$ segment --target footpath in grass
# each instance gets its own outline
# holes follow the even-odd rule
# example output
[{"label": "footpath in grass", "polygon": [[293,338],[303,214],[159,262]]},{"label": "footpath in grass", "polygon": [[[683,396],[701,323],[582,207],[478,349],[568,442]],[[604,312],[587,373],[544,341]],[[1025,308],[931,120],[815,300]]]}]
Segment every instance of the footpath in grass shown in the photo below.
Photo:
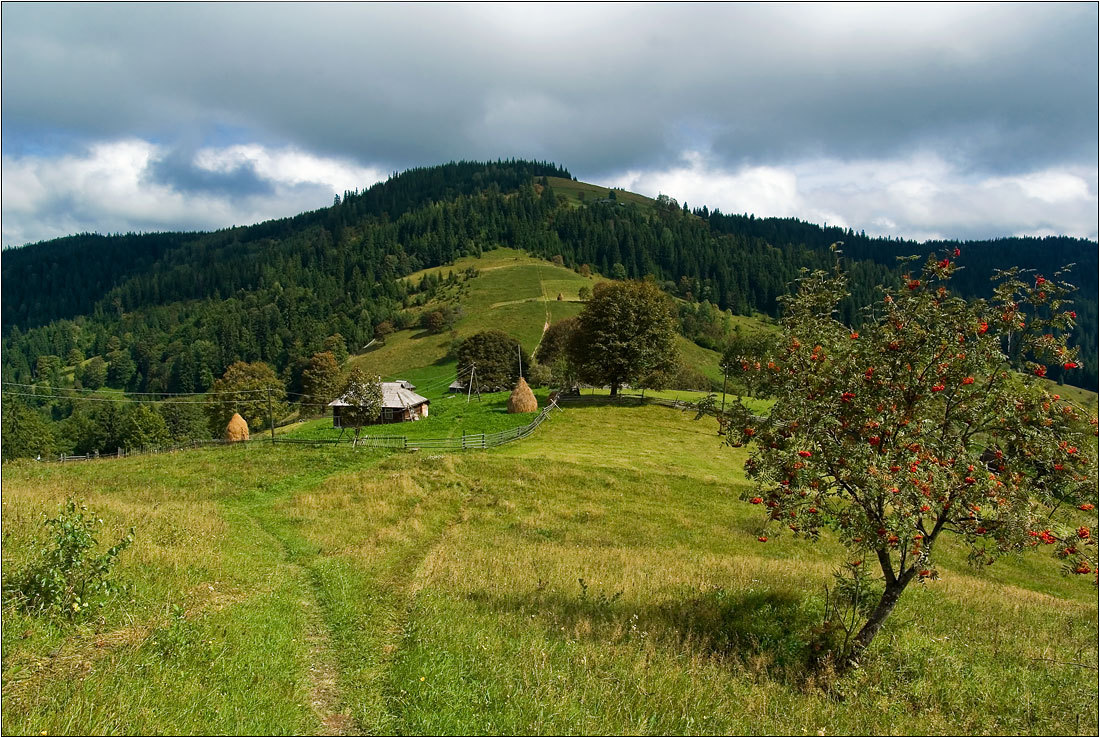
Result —
[{"label": "footpath in grass", "polygon": [[745,450],[722,447],[713,419],[667,408],[591,405],[555,412],[533,437],[495,450],[458,453],[401,452],[387,455],[348,448],[223,448],[67,466],[5,466],[4,568],[25,561],[39,516],[70,494],[90,500],[115,535],[135,523],[139,535],[118,571],[134,587],[129,601],[78,627],[57,627],[5,610],[3,722],[12,733],[262,733],[380,732],[401,734],[780,733],[1097,734],[1095,674],[1077,665],[1096,665],[1097,602],[1091,583],[1061,575],[1056,561],[1040,555],[1005,560],[984,571],[971,570],[949,541],[941,556],[942,579],[909,590],[861,669],[839,679],[819,678],[806,669],[807,649],[822,615],[822,592],[843,552],[830,538],[817,545],[783,536],[759,544],[760,509],[740,500]]},{"label": "footpath in grass", "polygon": [[317,732],[324,723],[313,703],[316,690],[310,676],[317,663],[310,613],[314,598],[311,585],[254,511],[295,487],[312,485],[320,475],[313,463],[323,459],[325,469],[362,464],[372,458],[363,454],[305,454],[259,447],[223,448],[68,465],[24,464],[4,467],[4,569],[18,568],[33,554],[33,537],[42,533],[38,523],[68,497],[84,501],[106,521],[104,540],[116,540],[130,524],[136,529],[135,544],[121,557],[116,576],[131,587],[126,597],[90,620],[73,624],[29,616],[5,607],[3,642],[3,716],[6,732],[19,734],[208,733],[275,734]]}]

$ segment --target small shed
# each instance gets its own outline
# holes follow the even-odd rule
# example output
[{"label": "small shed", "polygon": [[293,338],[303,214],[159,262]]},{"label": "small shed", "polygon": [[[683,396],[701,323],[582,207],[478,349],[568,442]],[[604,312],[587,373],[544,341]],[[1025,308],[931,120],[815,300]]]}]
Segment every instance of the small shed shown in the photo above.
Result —
[{"label": "small shed", "polygon": [[454,393],[462,392],[466,392],[467,388],[466,384],[461,380],[456,380],[449,385],[448,391]]},{"label": "small shed", "polygon": [[[399,380],[395,382],[385,382],[381,384],[383,395],[383,405],[381,413],[378,418],[374,420],[373,424],[402,422],[419,420],[428,416],[428,408],[430,401],[404,386],[407,382]],[[348,403],[341,397],[329,403],[333,410],[333,426],[339,428],[343,427],[341,418],[342,408],[347,407]]]}]

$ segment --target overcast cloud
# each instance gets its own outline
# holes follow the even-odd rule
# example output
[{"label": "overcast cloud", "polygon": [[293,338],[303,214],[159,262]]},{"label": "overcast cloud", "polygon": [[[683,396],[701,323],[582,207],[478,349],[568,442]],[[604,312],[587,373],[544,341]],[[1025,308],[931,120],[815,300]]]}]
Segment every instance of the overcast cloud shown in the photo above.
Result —
[{"label": "overcast cloud", "polygon": [[75,232],[215,228],[289,215],[330,204],[334,193],[367,187],[397,170],[458,159],[547,158],[568,167],[578,178],[734,212],[797,217],[883,234],[921,238],[1063,233],[1097,237],[1097,8],[1096,4],[774,5],[500,5],[4,4],[2,9],[3,245],[13,245]]}]

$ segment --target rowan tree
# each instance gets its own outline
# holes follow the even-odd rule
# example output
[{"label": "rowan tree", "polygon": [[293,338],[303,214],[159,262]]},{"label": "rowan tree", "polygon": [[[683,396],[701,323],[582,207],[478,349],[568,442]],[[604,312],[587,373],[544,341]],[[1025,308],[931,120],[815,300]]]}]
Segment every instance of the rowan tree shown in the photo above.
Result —
[{"label": "rowan tree", "polygon": [[765,508],[768,521],[758,540],[766,543],[772,527],[817,541],[821,529],[832,528],[849,551],[849,569],[861,570],[871,564],[881,569],[883,592],[849,645],[845,663],[855,663],[874,638],[911,582],[928,583],[939,577],[932,551],[941,536],[949,532],[968,549],[973,564],[991,564],[999,555],[1048,544],[1063,562],[1066,573],[1096,573],[1096,418],[1052,391],[1058,388],[1041,380],[1050,364],[1075,368],[1078,350],[1067,348],[1064,337],[1077,318],[1066,302],[1071,286],[1055,278],[1025,277],[1015,270],[999,273],[992,300],[965,301],[948,292],[946,285],[956,267],[958,250],[940,261],[931,256],[917,276],[907,276],[898,288],[885,288],[882,301],[869,307],[858,331],[836,319],[837,304],[848,292],[843,274],[815,272],[799,279],[797,294],[786,299],[780,342],[767,356],[742,356],[735,366],[776,402],[767,418],[754,417],[740,402],[719,420],[731,445],[755,445],[745,467],[755,486],[744,498]]}]

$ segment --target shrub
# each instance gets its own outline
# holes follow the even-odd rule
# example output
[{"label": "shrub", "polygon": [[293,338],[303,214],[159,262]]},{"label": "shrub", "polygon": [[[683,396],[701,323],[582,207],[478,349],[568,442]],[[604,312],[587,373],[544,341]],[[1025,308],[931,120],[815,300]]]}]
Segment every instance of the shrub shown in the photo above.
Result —
[{"label": "shrub", "polygon": [[102,554],[95,553],[98,545],[97,531],[104,522],[85,506],[70,500],[59,509],[57,517],[45,520],[44,524],[51,534],[46,542],[38,543],[38,558],[3,581],[3,599],[32,614],[63,615],[71,619],[86,615],[103,603],[121,588],[109,578],[110,572],[121,553],[132,544],[134,537],[133,528],[117,543]]}]

